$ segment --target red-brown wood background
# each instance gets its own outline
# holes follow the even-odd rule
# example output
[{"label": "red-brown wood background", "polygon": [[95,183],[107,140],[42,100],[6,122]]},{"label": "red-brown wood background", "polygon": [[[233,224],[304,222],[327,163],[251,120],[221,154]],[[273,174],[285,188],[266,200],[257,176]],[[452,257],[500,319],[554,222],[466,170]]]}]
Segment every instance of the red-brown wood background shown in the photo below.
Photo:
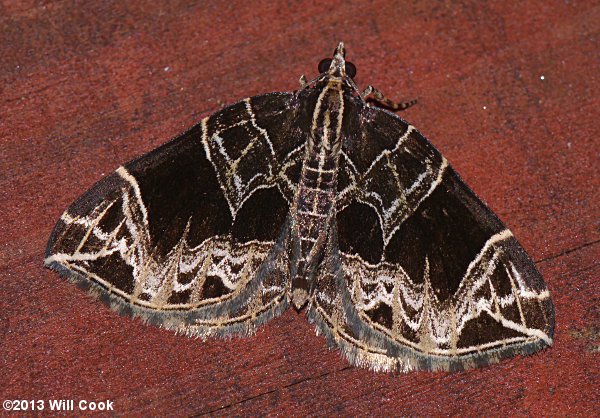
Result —
[{"label": "red-brown wood background", "polygon": [[[116,415],[266,414],[297,415],[445,415],[588,416],[600,413],[600,215],[599,211],[600,97],[600,5],[593,1],[468,2],[404,1],[271,2],[229,1],[210,3],[187,1],[4,1],[0,2],[0,399],[34,399],[113,400]],[[460,373],[382,374],[352,367],[335,351],[330,351],[302,314],[289,311],[247,339],[205,341],[190,339],[119,316],[42,265],[47,235],[64,209],[94,182],[128,160],[150,150],[222,106],[253,94],[296,89],[299,74],[314,76],[319,59],[329,56],[340,39],[346,42],[349,59],[357,65],[359,85],[374,84],[393,99],[419,98],[419,104],[402,115],[428,136],[478,194],[500,215],[531,255],[548,283],[556,309],[555,347],[533,356],[513,359],[491,367]]]}]

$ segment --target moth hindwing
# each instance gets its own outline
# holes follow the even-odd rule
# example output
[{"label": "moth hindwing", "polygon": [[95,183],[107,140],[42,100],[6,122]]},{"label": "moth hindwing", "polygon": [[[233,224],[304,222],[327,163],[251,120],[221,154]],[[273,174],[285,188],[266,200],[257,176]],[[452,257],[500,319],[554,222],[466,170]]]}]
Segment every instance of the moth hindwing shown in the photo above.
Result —
[{"label": "moth hindwing", "polygon": [[209,116],[188,131],[155,150],[118,168],[77,199],[62,215],[49,238],[45,264],[92,291],[114,309],[171,329],[202,337],[251,334],[261,324],[282,313],[290,305],[307,311],[310,319],[333,346],[337,346],[353,364],[377,370],[459,370],[495,362],[504,357],[531,353],[553,343],[553,307],[546,285],[528,255],[506,227],[462,181],[441,154],[413,127],[389,111],[367,103],[367,95],[383,106],[401,110],[411,104],[400,105],[386,99],[371,87],[360,94],[352,78],[356,68],[345,61],[343,44],[338,46],[331,60],[321,62],[322,73],[295,93],[271,93],[249,98]]}]

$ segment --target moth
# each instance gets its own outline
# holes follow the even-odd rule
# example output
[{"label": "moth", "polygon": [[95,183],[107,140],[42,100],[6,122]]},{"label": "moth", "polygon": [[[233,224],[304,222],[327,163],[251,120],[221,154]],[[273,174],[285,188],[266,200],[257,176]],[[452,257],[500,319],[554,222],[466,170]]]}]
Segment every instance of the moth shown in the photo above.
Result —
[{"label": "moth", "polygon": [[318,76],[310,82],[302,75],[300,90],[289,93],[269,93],[245,99],[219,111],[157,149],[122,166],[89,189],[64,212],[50,236],[44,263],[95,295],[115,310],[171,330],[198,337],[248,335],[290,307],[304,311],[330,345],[338,348],[352,364],[382,371],[440,370],[457,371],[493,363],[510,356],[529,354],[553,344],[554,310],[547,287],[526,252],[495,214],[468,188],[437,149],[410,124],[384,108],[401,111],[415,102],[394,103],[371,86],[361,92],[353,80],[357,68],[345,59],[344,44],[339,43],[332,58],[320,62]]}]

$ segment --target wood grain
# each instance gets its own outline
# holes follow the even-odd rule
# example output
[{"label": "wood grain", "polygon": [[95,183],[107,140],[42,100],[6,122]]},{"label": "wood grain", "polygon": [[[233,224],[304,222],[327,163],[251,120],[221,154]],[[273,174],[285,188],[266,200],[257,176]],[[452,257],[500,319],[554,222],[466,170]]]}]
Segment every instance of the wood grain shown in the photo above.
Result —
[{"label": "wood grain", "polygon": [[[0,320],[0,392],[2,399],[112,399],[116,415],[308,415],[431,415],[592,416],[600,411],[600,256],[599,167],[600,73],[598,64],[600,8],[595,2],[446,2],[422,1],[242,2],[140,1],[136,2],[8,1],[0,2]],[[535,259],[555,301],[557,325],[555,347],[530,357],[513,359],[492,367],[461,373],[381,374],[351,367],[317,335],[302,314],[289,311],[250,338],[201,342],[120,317],[42,266],[47,235],[64,209],[94,182],[128,160],[150,150],[227,103],[264,92],[295,90],[300,73],[314,77],[319,59],[329,56],[340,39],[346,43],[349,59],[357,65],[359,85],[373,84],[393,99],[419,98],[419,104],[403,114],[443,152],[467,183],[496,211]]]}]

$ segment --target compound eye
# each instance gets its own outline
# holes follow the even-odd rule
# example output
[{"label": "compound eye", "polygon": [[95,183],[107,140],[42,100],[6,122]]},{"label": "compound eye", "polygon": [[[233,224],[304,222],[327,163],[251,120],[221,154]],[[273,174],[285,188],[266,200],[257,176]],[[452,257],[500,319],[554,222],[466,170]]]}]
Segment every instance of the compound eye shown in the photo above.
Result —
[{"label": "compound eye", "polygon": [[318,69],[319,73],[323,73],[327,71],[329,68],[331,64],[332,60],[331,58],[326,58],[322,60],[321,60],[318,65]]},{"label": "compound eye", "polygon": [[346,73],[349,77],[353,79],[356,75],[357,71],[355,66],[354,64],[350,62],[346,62],[345,65],[345,69]]},{"label": "compound eye", "polygon": [[[327,72],[331,64],[332,60],[331,58],[328,58],[321,60],[318,65],[318,69],[319,73],[322,73]],[[354,64],[350,62],[346,62],[345,65],[345,69],[346,75],[350,77],[350,78],[354,78],[355,77],[357,72],[356,68]]]}]

